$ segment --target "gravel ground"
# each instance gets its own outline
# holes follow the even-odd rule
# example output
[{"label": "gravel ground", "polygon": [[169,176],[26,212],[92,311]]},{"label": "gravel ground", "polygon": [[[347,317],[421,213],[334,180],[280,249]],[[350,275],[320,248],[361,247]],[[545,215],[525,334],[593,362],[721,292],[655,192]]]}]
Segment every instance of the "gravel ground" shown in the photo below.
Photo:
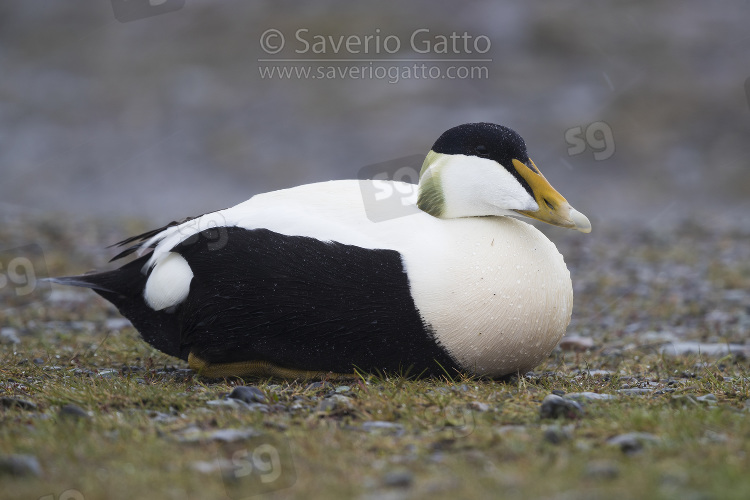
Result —
[{"label": "gravel ground", "polygon": [[249,494],[267,493],[280,498],[436,498],[489,496],[501,489],[511,498],[674,498],[745,498],[750,489],[747,477],[750,397],[748,370],[750,314],[750,230],[688,222],[673,228],[596,227],[590,236],[542,227],[565,256],[574,281],[575,307],[568,334],[546,362],[531,372],[502,382],[466,379],[415,381],[369,378],[348,381],[202,380],[180,362],[148,348],[110,305],[84,290],[39,285],[28,294],[25,285],[35,276],[75,273],[104,265],[111,252],[102,248],[146,227],[141,221],[28,219],[6,215],[0,228],[0,253],[5,277],[0,314],[1,403],[0,408],[0,498],[131,498],[135,496],[194,498],[246,498]]}]

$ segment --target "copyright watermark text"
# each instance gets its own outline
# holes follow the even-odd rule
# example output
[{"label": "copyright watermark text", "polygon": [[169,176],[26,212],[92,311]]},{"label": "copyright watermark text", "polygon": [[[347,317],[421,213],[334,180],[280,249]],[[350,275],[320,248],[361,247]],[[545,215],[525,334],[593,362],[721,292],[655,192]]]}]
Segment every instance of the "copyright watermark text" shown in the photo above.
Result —
[{"label": "copyright watermark text", "polygon": [[491,50],[491,41],[487,35],[474,36],[466,32],[461,33],[435,34],[426,28],[414,30],[406,41],[394,34],[383,34],[379,28],[370,34],[328,35],[310,33],[310,29],[302,28],[295,31],[289,42],[283,32],[274,28],[265,31],[260,38],[261,50],[270,55],[276,55],[286,48],[298,55],[323,54],[372,55],[395,54],[404,49],[420,54],[483,55]]},{"label": "copyright watermark text", "polygon": [[339,79],[364,80],[386,80],[390,83],[397,83],[402,80],[421,79],[489,79],[489,74],[487,66],[450,66],[443,68],[435,64],[413,63],[408,65],[390,64],[378,64],[371,62],[364,66],[340,66],[336,65],[314,66],[310,65],[280,66],[259,66],[261,79],[301,80],[316,79],[332,80]]},{"label": "copyright watermark text", "polygon": [[267,57],[258,58],[260,76],[264,79],[355,79],[386,80],[391,84],[408,79],[489,79],[489,67],[480,63],[493,62],[488,54],[493,46],[487,35],[474,35],[467,32],[436,33],[426,28],[417,29],[406,35],[387,34],[378,28],[367,34],[332,35],[313,33],[308,28],[300,28],[292,33],[286,33],[272,27],[263,32],[259,40],[260,48]]}]

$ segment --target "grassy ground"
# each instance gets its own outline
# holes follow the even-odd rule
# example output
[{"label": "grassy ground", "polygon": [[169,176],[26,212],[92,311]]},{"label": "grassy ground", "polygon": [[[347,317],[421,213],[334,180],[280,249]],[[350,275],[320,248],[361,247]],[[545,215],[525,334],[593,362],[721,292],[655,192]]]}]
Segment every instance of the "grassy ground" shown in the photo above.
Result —
[{"label": "grassy ground", "polygon": [[[186,370],[184,365],[147,347],[109,305],[86,291],[43,288],[28,296],[18,295],[23,273],[7,274],[0,320],[5,332],[0,354],[0,497],[17,499],[244,498],[262,494],[272,498],[696,498],[750,498],[750,368],[743,353],[710,356],[694,353],[675,355],[661,349],[665,342],[694,341],[710,346],[732,343],[747,347],[750,237],[747,233],[686,225],[671,231],[643,230],[584,236],[555,231],[551,235],[566,258],[575,282],[576,305],[569,333],[593,339],[593,346],[572,342],[569,351],[558,350],[536,371],[503,382],[471,379],[411,381],[400,378],[368,378],[311,385],[313,381],[237,380],[203,380]],[[11,220],[0,229],[5,271],[13,257],[25,252],[38,275],[78,272],[103,264],[101,246],[139,226],[120,222],[116,231],[94,224],[61,228],[47,221],[35,221],[22,238]],[[569,407],[555,418],[542,418],[541,401],[554,391],[567,396],[587,391],[614,396],[607,400],[578,400],[583,409]],[[264,393],[255,404],[231,403],[225,398],[235,385],[254,385]],[[12,456],[29,454],[39,462],[24,469]]]}]

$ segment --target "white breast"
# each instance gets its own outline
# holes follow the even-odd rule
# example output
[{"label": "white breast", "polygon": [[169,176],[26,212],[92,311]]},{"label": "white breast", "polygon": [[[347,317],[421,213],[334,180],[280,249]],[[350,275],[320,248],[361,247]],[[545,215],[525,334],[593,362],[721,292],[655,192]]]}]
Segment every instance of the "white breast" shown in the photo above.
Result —
[{"label": "white breast", "polygon": [[549,354],[564,334],[571,317],[573,297],[570,275],[560,254],[552,242],[533,226],[509,217],[444,220],[449,235],[443,248],[424,248],[421,255],[410,254],[406,260],[415,302],[423,316],[435,330],[440,341],[462,366],[479,375],[498,376],[518,371],[522,373],[537,365]]}]

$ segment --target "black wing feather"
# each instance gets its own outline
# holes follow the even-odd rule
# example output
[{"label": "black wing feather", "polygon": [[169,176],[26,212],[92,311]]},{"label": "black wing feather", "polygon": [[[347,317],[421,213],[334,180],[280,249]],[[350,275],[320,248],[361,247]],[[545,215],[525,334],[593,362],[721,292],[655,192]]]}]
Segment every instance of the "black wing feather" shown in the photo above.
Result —
[{"label": "black wing feather", "polygon": [[[187,217],[179,221],[173,221],[159,228],[148,231],[138,235],[132,236],[114,244],[108,246],[107,248],[122,247],[133,243],[135,243],[111,258],[109,262],[113,262],[126,257],[139,250],[144,242],[169,228],[180,225],[191,220],[201,217],[206,213],[197,216]],[[153,248],[157,245],[153,244],[148,248]]]}]

